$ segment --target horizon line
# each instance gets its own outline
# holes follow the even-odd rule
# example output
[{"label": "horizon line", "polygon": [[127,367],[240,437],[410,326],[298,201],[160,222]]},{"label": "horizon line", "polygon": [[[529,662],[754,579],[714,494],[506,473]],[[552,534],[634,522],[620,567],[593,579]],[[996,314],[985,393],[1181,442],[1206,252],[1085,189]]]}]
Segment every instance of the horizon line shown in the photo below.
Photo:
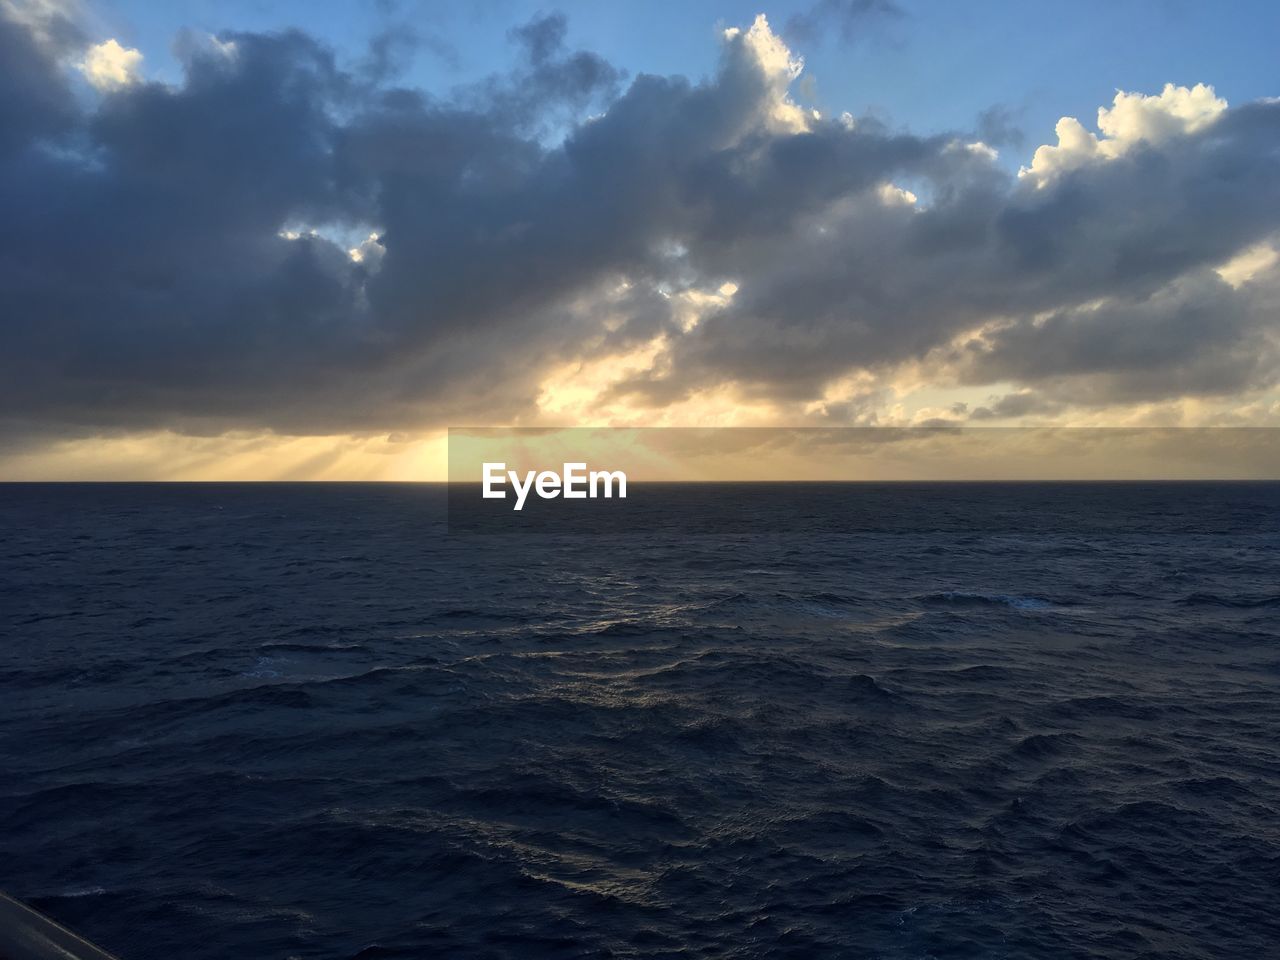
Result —
[{"label": "horizon line", "polygon": [[[1018,478],[994,477],[990,478],[875,478],[829,479],[627,479],[630,485],[829,485],[882,484],[1078,484],[1101,483],[1115,484],[1246,483],[1280,483],[1280,477],[1170,477]],[[76,479],[10,480],[0,479],[0,486],[69,485],[184,485],[188,486],[239,485],[367,485],[482,486],[481,480],[328,479],[137,479]]]}]

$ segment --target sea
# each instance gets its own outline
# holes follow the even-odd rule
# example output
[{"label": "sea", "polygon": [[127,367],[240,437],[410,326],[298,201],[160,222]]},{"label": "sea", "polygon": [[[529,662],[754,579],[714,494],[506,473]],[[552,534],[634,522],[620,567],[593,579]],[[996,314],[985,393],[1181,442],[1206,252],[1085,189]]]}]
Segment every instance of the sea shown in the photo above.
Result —
[{"label": "sea", "polygon": [[12,484],[0,486],[0,887],[125,960],[480,958],[1019,958],[1268,958],[1280,952],[1280,484],[1192,483],[634,484],[625,505],[594,502],[591,524],[471,525],[453,513],[443,484]]}]

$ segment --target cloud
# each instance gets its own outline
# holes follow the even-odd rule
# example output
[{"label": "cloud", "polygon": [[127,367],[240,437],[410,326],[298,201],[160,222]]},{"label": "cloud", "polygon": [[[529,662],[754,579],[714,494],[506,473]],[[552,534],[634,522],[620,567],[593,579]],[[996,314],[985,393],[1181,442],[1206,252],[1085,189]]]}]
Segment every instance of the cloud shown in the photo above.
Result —
[{"label": "cloud", "polygon": [[1002,104],[996,104],[983,111],[978,118],[977,132],[981,141],[997,147],[1008,146],[1021,147],[1025,141],[1025,134],[1018,123],[1014,111]]},{"label": "cloud", "polygon": [[[550,417],[740,422],[743,417],[878,422],[906,391],[951,390],[939,409],[964,401],[1006,417],[1020,401],[982,398],[1037,396],[1037,412],[1186,397],[1252,395],[1276,386],[1276,273],[1266,255],[1280,232],[1280,102],[1228,106],[1208,87],[1167,87],[1156,97],[1122,93],[1100,114],[1098,131],[1040,148],[1020,178],[971,132],[919,137],[864,118],[821,118],[794,93],[803,63],[763,17],[723,34],[720,64],[708,79],[625,74],[594,53],[573,49],[564,17],[541,17],[512,32],[511,69],[448,94],[403,87],[379,46],[353,70],[304,32],[187,34],[177,46],[184,77],[172,85],[146,79],[123,46],[92,42],[61,8],[23,19],[6,3],[0,10],[0,436],[32,441],[151,432],[185,436],[389,434],[464,422],[535,423]],[[110,96],[77,99],[68,67],[97,50]],[[995,113],[983,129],[1006,147],[1016,141]]]},{"label": "cloud", "polygon": [[60,6],[52,4],[17,3],[12,0],[0,0],[0,92],[0,158],[21,150],[35,140],[68,133],[77,118],[74,100],[58,62],[81,42],[81,32]]},{"label": "cloud", "polygon": [[975,421],[985,421],[1023,418],[1031,414],[1044,413],[1049,414],[1057,412],[1061,405],[1045,399],[1033,391],[1022,391],[991,398],[989,403],[968,411],[965,404],[959,404],[951,411],[957,415],[968,414],[968,419]]},{"label": "cloud", "polygon": [[1166,84],[1161,94],[1154,96],[1117,91],[1111,108],[1098,108],[1098,122],[1101,138],[1089,131],[1074,117],[1062,117],[1056,127],[1057,145],[1041,145],[1035,152],[1031,165],[1019,172],[1043,187],[1055,175],[1096,161],[1115,159],[1139,144],[1158,145],[1178,136],[1193,133],[1210,125],[1228,108],[1226,101],[1216,96],[1213,87],[1201,83],[1189,88]]},{"label": "cloud", "polygon": [[[936,381],[975,385],[1012,379],[1028,384],[1049,377],[1072,403],[1089,406],[1130,398],[1220,395],[1275,385],[1273,274],[1263,274],[1246,293],[1233,292],[1213,269],[1280,230],[1280,170],[1276,150],[1280,104],[1264,102],[1229,110],[1205,87],[1166,90],[1159,98],[1118,96],[1113,111],[1104,111],[1108,150],[1081,163],[1056,162],[1054,173],[1011,179],[982,151],[912,139],[891,173],[922,182],[920,204],[894,203],[895,191],[846,189],[811,211],[792,205],[793,218],[766,238],[740,234],[726,250],[702,247],[703,262],[741,285],[731,305],[708,315],[694,330],[674,342],[658,376],[635,378],[627,388],[658,399],[686,395],[708,381],[736,381],[748,396],[764,394],[797,402],[822,396],[826,386],[858,368],[890,374],[898,365],[929,362]],[[998,345],[974,356],[949,345],[975,338]],[[889,138],[862,125],[841,142],[862,136],[883,147]]]},{"label": "cloud", "polygon": [[1280,277],[1274,269],[1266,284],[1249,284],[1233,290],[1214,270],[1206,269],[1177,279],[1147,296],[1114,297],[1098,303],[1064,309],[1039,318],[1022,318],[985,332],[964,346],[963,377],[977,383],[1008,380],[1052,386],[1068,402],[1073,392],[1086,388],[1090,397],[1108,402],[1143,400],[1197,394],[1226,395],[1272,384],[1280,357],[1275,325],[1280,313]]},{"label": "cloud", "polygon": [[113,91],[137,82],[140,78],[140,69],[143,55],[136,49],[122,47],[114,38],[90,47],[80,65],[80,69],[92,86],[101,91]]},{"label": "cloud", "polygon": [[765,15],[760,13],[745,32],[735,27],[725,30],[725,37],[733,49],[740,52],[732,63],[754,75],[747,78],[747,84],[762,81],[768,89],[764,101],[768,106],[766,117],[773,132],[791,134],[807,132],[810,126],[810,115],[792,101],[789,92],[790,85],[803,73],[803,59],[794,56],[788,47],[772,30]]},{"label": "cloud", "polygon": [[816,45],[826,36],[837,33],[844,42],[852,42],[886,21],[900,20],[907,15],[902,7],[893,0],[817,0],[809,8],[789,18],[784,32],[796,43]]}]

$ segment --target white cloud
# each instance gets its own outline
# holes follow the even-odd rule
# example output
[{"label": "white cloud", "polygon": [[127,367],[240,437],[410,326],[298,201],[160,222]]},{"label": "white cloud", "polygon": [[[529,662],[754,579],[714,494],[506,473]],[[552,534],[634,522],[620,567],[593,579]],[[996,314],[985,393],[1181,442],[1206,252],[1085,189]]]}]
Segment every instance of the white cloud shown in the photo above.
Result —
[{"label": "white cloud", "polygon": [[744,34],[738,27],[727,29],[724,34],[728,43],[741,42],[754,58],[769,89],[772,103],[769,120],[777,132],[799,133],[808,130],[811,120],[818,119],[817,113],[804,110],[789,97],[789,86],[803,73],[804,59],[794,55],[781,38],[774,33],[764,14],[758,14],[749,29]]},{"label": "white cloud", "polygon": [[1229,107],[1226,100],[1217,97],[1212,86],[1200,84],[1190,88],[1166,84],[1159,96],[1117,91],[1112,109],[1100,108],[1098,114],[1098,129],[1118,143],[1132,144],[1141,141],[1157,143],[1179,134],[1194,132],[1208,125]]},{"label": "white cloud", "polygon": [[107,92],[122,88],[140,80],[140,70],[143,54],[138,50],[121,46],[114,38],[90,47],[79,67],[93,87],[100,91]]},{"label": "white cloud", "polygon": [[211,49],[221,56],[228,60],[234,60],[238,53],[238,49],[234,40],[230,40],[224,41],[213,35],[209,35],[208,42]]},{"label": "white cloud", "polygon": [[954,140],[945,147],[945,152],[952,153],[962,151],[992,162],[998,160],[999,156],[998,150],[981,141],[969,142]]},{"label": "white cloud", "polygon": [[880,186],[878,194],[882,202],[888,206],[915,206],[918,202],[918,196],[911,191],[891,183],[887,182]]},{"label": "white cloud", "polygon": [[1040,188],[1056,175],[1094,161],[1115,159],[1139,143],[1158,144],[1172,137],[1196,132],[1214,121],[1229,106],[1224,99],[1217,97],[1212,85],[1198,84],[1191,88],[1167,84],[1159,95],[1150,95],[1117,91],[1111,108],[1099,107],[1097,125],[1103,136],[1099,136],[1088,130],[1074,117],[1062,117],[1054,128],[1059,142],[1055,145],[1042,145],[1034,153],[1031,165],[1020,170],[1020,176],[1030,178]]},{"label": "white cloud", "polygon": [[374,272],[380,267],[382,259],[386,251],[380,239],[379,235],[376,231],[369,234],[367,238],[356,246],[348,249],[348,255],[353,262],[361,263]]},{"label": "white cloud", "polygon": [[1280,262],[1280,252],[1271,240],[1248,248],[1216,268],[1216,272],[1226,283],[1236,288],[1253,281]]}]

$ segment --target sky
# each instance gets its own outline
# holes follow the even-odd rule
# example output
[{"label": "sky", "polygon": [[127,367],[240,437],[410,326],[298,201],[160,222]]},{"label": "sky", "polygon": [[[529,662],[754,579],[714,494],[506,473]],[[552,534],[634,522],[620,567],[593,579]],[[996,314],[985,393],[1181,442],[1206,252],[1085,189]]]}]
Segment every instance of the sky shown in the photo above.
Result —
[{"label": "sky", "polygon": [[1280,6],[1259,2],[912,3],[907,0],[796,0],[787,3],[191,2],[0,0],[0,479],[442,479],[448,426],[1185,427],[1280,426],[1280,105],[1271,39],[1280,34]]}]

